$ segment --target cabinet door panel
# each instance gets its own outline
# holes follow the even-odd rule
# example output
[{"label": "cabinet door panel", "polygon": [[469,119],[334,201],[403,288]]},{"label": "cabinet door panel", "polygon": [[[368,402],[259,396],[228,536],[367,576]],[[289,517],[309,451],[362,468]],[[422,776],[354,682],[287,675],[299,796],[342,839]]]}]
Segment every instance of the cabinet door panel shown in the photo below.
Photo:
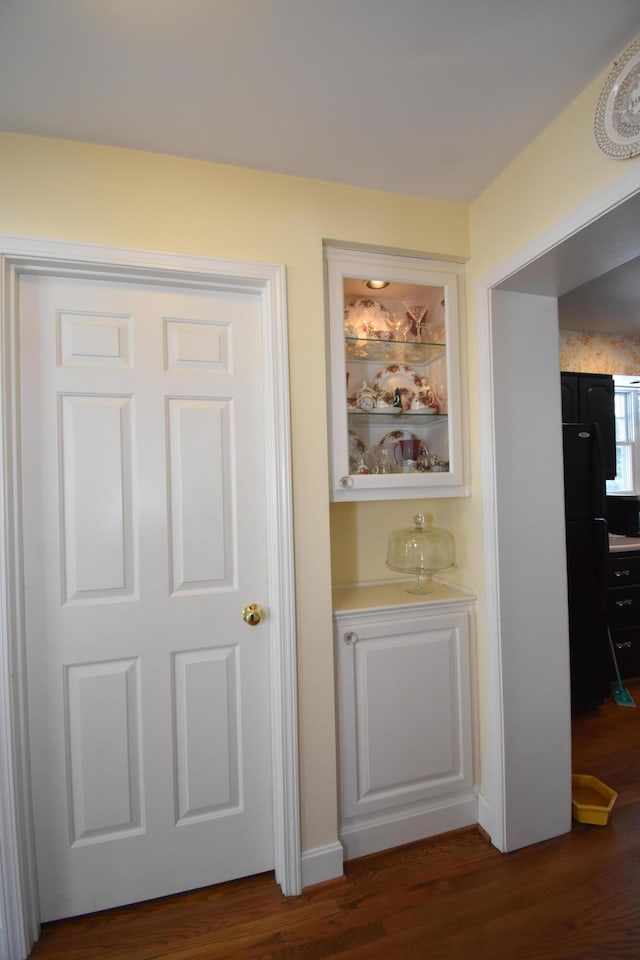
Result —
[{"label": "cabinet door panel", "polygon": [[[329,247],[325,249],[327,289],[327,314],[329,353],[329,419],[331,446],[331,499],[336,500],[372,500],[469,495],[463,458],[458,317],[463,303],[463,269],[456,263]],[[370,278],[385,279],[384,289],[368,290],[366,284]],[[399,448],[398,439],[415,442],[410,451]]]},{"label": "cabinet door panel", "polygon": [[574,423],[579,422],[579,413],[578,382],[577,375],[562,373],[561,380],[562,421],[565,423]]},{"label": "cabinet door panel", "polygon": [[613,377],[607,374],[561,372],[562,421],[568,423],[572,422],[597,423],[602,447],[603,466],[606,479],[614,479],[616,474],[614,387]]},{"label": "cabinet door panel", "polygon": [[445,794],[471,785],[469,702],[468,623],[464,614],[351,625],[342,629],[339,638],[340,682],[341,687],[342,815],[347,818]]},{"label": "cabinet door panel", "polygon": [[615,479],[616,469],[615,441],[614,388],[612,377],[607,376],[584,375],[579,378],[580,410],[581,421],[598,424],[601,440],[604,471],[607,479]]}]

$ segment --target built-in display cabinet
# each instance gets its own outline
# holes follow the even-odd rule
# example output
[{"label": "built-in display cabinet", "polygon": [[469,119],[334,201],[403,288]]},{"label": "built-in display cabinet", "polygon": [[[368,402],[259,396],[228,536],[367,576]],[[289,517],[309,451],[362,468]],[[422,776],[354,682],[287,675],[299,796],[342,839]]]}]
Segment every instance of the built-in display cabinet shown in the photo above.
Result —
[{"label": "built-in display cabinet", "polygon": [[329,388],[331,443],[331,495],[334,500],[392,499],[467,495],[461,429],[459,314],[463,298],[461,264],[329,247],[325,250],[326,264],[330,371]]}]

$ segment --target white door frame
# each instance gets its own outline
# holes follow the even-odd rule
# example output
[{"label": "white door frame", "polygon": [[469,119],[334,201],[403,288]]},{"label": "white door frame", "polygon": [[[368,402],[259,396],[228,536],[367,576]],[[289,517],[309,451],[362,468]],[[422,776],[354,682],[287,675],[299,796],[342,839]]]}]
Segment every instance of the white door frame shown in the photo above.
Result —
[{"label": "white door frame", "polygon": [[[478,398],[481,435],[484,531],[486,659],[483,668],[484,683],[483,698],[486,705],[485,756],[478,819],[499,849],[505,851],[523,843],[511,845],[512,825],[516,824],[515,834],[523,835],[517,828],[523,796],[535,797],[536,786],[544,777],[546,744],[541,742],[542,730],[538,731],[537,770],[534,764],[524,773],[518,761],[522,745],[531,757],[531,740],[537,735],[528,722],[527,705],[518,697],[522,692],[525,701],[531,700],[525,657],[519,658],[513,647],[513,637],[504,637],[502,630],[502,613],[506,585],[501,582],[499,565],[501,541],[498,519],[497,491],[502,472],[510,469],[503,459],[499,466],[496,462],[496,412],[494,401],[496,350],[493,325],[493,312],[498,309],[497,288],[511,277],[640,192],[640,167],[636,166],[482,278],[476,286],[479,382],[484,386]],[[568,721],[564,728],[556,730],[557,748],[570,756],[571,729]],[[532,823],[530,843],[544,838],[545,823]],[[526,583],[519,584],[522,589],[535,592],[538,585],[528,569]],[[527,489],[521,489],[521,508],[526,509]],[[513,675],[519,676],[522,689],[513,689]],[[562,491],[562,475],[559,469],[557,478],[558,490]],[[506,678],[505,659],[509,656],[509,683]]]},{"label": "white door frame", "polygon": [[22,558],[20,528],[18,364],[16,337],[19,274],[30,272],[143,281],[260,294],[264,324],[264,377],[265,447],[267,455],[267,518],[268,608],[271,627],[270,686],[272,725],[274,873],[284,895],[297,895],[302,889],[300,834],[295,615],[288,357],[285,270],[282,265],[216,259],[0,235],[0,373],[2,380],[0,399],[0,851],[0,960],[25,960],[40,929],[30,795],[22,593]]}]

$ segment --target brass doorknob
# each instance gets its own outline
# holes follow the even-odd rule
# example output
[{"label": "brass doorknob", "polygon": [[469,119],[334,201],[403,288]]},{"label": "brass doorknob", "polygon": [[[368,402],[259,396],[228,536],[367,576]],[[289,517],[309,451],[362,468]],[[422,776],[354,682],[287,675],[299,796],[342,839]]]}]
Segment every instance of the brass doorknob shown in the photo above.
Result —
[{"label": "brass doorknob", "polygon": [[258,625],[261,621],[263,614],[263,610],[261,606],[255,602],[246,606],[243,610],[243,618],[246,623],[251,626]]}]

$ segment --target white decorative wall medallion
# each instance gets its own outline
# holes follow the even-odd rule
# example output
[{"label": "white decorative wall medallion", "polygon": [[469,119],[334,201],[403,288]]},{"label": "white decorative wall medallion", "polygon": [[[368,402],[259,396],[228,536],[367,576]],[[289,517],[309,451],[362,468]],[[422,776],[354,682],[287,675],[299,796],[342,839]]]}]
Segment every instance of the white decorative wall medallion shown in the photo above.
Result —
[{"label": "white decorative wall medallion", "polygon": [[594,130],[596,141],[605,154],[617,159],[625,159],[633,157],[640,153],[640,37],[630,44],[620,57],[615,61],[603,87],[596,108],[594,123]]}]

